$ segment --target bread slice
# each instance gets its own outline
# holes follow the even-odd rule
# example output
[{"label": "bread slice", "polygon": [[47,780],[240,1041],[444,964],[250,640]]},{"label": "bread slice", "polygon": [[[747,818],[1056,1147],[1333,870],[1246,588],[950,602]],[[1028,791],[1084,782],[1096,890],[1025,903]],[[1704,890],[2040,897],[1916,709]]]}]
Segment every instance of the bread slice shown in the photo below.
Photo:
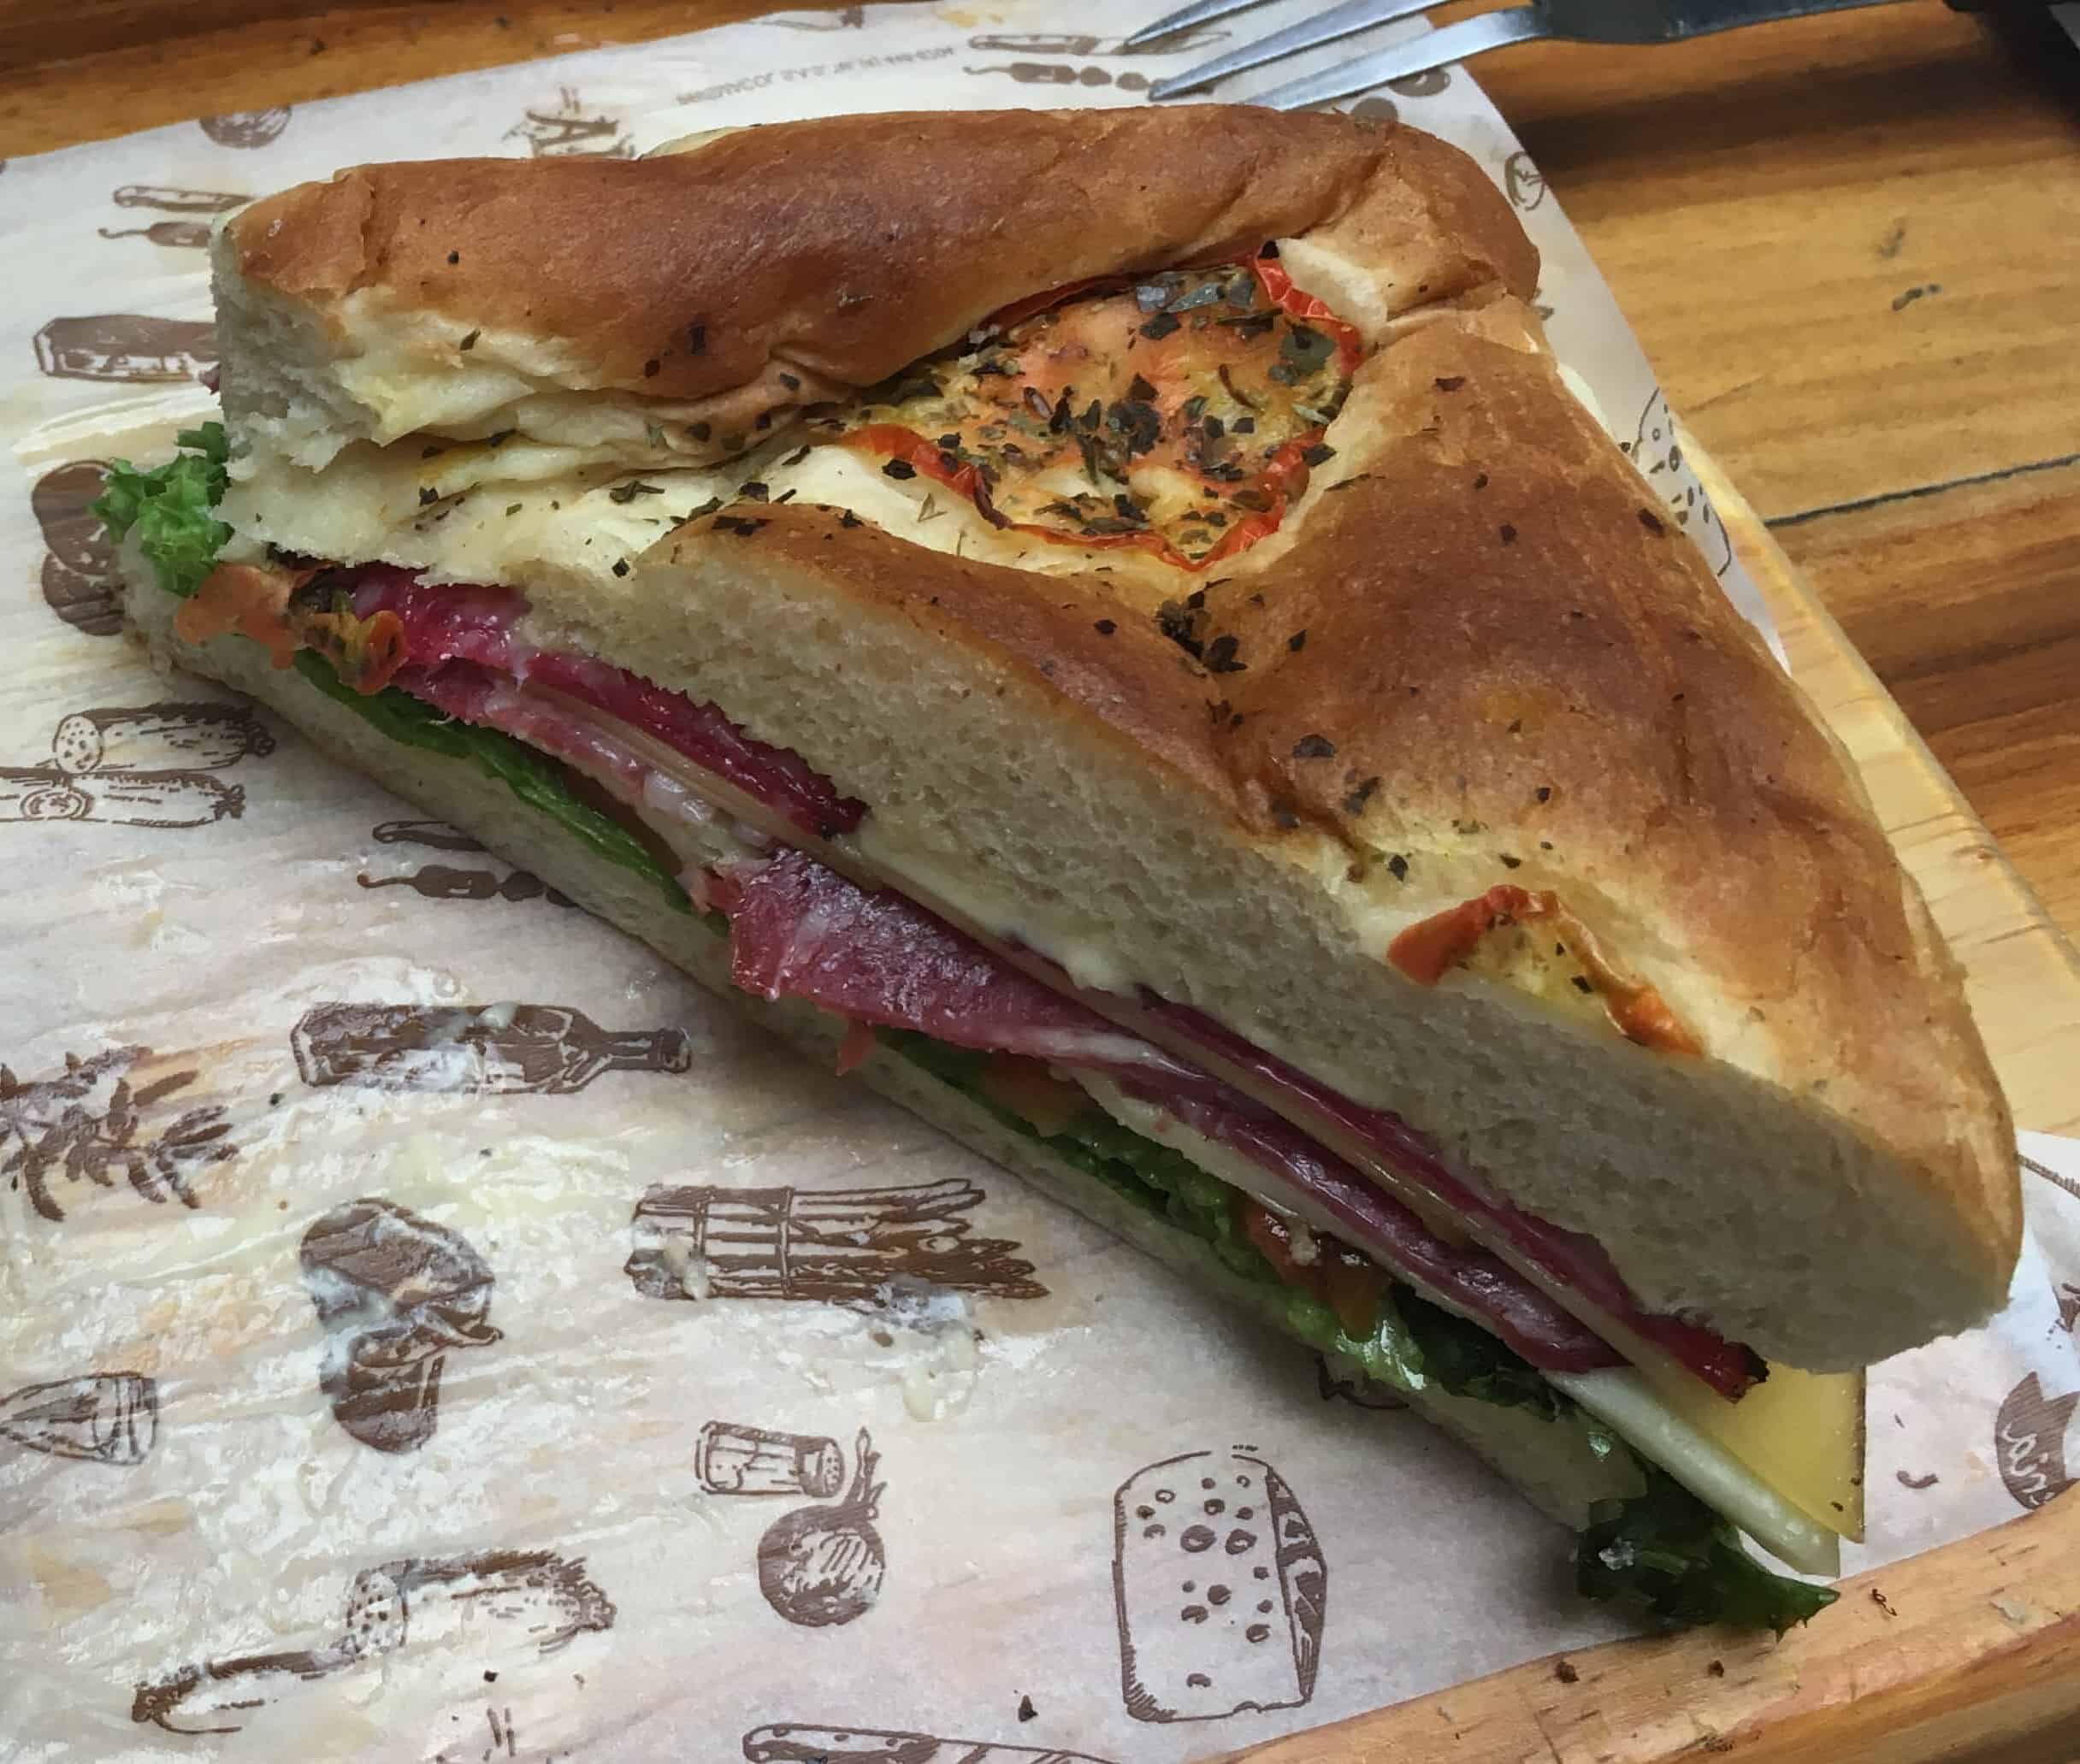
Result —
[{"label": "bread slice", "polygon": [[[420,810],[464,831],[505,861],[529,870],[582,908],[638,939],[753,1021],[827,1065],[835,1057],[844,1026],[829,1015],[790,1000],[768,1005],[731,983],[728,941],[694,915],[668,906],[650,882],[587,848],[469,763],[399,744],[298,675],[270,668],[265,651],[237,637],[198,645],[183,642],[171,628],[180,602],[161,588],[133,542],[122,547],[126,615],[159,664],[213,678],[258,700],[327,754],[367,775]],[[1055,1155],[1038,1140],[1010,1129],[967,1095],[879,1045],[856,1071],[874,1088],[1136,1247],[1277,1328],[1285,1315],[1276,1289],[1231,1271],[1201,1240],[1155,1217]],[[1592,1503],[1638,1494],[1640,1473],[1626,1453],[1611,1453],[1578,1412],[1554,1423],[1522,1410],[1446,1392],[1433,1380],[1403,1400],[1495,1468],[1542,1511],[1573,1530],[1587,1525]]]},{"label": "bread slice", "polygon": [[[1464,156],[1415,132],[1328,117],[1193,109],[855,118],[737,132],[671,160],[369,167],[257,204],[221,230],[216,258],[226,410],[240,456],[224,511],[244,544],[522,588],[529,640],[623,665],[800,755],[871,811],[824,859],[906,891],[1155,1039],[1180,1043],[1140,999],[1187,1005],[1363,1106],[1398,1112],[1473,1180],[1604,1247],[1638,1297],[1796,1366],[1847,1370],[1982,1319],[2002,1302],[2020,1231],[2011,1125],[1951,959],[1839,747],[1563,379],[1528,305],[1536,261],[1504,202]],[[1367,349],[1311,480],[1275,534],[1203,575],[1031,540],[819,440],[801,415],[956,344],[1004,305],[1068,283],[1250,252],[1269,239],[1294,280],[1352,324]],[[1387,959],[1397,935],[1500,884],[1551,894],[1616,969],[1652,989],[1698,1052],[1655,1050],[1622,1035],[1528,922],[1509,948],[1421,985]]]}]

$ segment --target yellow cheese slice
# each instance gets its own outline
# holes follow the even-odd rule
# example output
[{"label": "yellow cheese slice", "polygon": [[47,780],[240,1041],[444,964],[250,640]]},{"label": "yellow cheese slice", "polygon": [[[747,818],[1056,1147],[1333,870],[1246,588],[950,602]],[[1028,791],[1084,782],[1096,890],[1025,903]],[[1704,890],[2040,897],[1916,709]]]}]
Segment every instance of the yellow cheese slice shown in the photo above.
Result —
[{"label": "yellow cheese slice", "polygon": [[1749,1390],[1738,1402],[1729,1403],[1693,1378],[1652,1378],[1657,1394],[1669,1410],[1739,1460],[1801,1513],[1844,1537],[1861,1540],[1864,1525],[1864,1375],[1859,1372],[1822,1376],[1771,1363],[1766,1380]]},{"label": "yellow cheese slice", "polygon": [[1860,1372],[1822,1375],[1770,1363],[1767,1377],[1734,1402],[1726,1400],[1665,1354],[1580,1298],[1528,1268],[1526,1271],[1564,1306],[1580,1316],[1630,1361],[1634,1372],[1673,1421],[1743,1466],[1799,1513],[1843,1537],[1860,1541],[1864,1525],[1864,1375]]},{"label": "yellow cheese slice", "polygon": [[1787,1501],[1776,1489],[1681,1417],[1637,1370],[1628,1367],[1585,1373],[1546,1373],[1549,1381],[1604,1423],[1644,1457],[1659,1466],[1707,1504],[1794,1569],[1831,1578],[1840,1572],[1840,1539],[1832,1526],[1820,1525]]}]

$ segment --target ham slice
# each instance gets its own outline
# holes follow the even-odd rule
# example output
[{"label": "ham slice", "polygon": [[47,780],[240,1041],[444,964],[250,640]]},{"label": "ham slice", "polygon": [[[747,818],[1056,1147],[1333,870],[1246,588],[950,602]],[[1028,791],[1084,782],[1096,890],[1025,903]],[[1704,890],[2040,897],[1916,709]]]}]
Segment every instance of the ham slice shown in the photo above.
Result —
[{"label": "ham slice", "polygon": [[[950,1044],[1107,1073],[1133,1094],[1245,1156],[1278,1182],[1305,1192],[1340,1222],[1354,1244],[1479,1318],[1535,1366],[1572,1372],[1622,1363],[1606,1343],[1497,1257],[1447,1244],[1398,1201],[1289,1122],[1213,1074],[1124,1029],[1078,1000],[1011,965],[900,894],[869,892],[797,851],[732,866],[704,879],[705,902],[731,919],[733,977],[765,998],[800,997],[857,1024],[914,1029]],[[643,753],[612,738],[610,722],[625,723],[731,784],[799,830],[824,839],[856,828],[866,810],[794,753],[755,740],[720,713],[594,658],[535,650],[511,634],[527,601],[508,588],[425,585],[405,570],[375,563],[354,571],[352,611],[361,619],[390,612],[403,628],[405,659],[393,683],[462,720],[499,728],[644,802],[657,782]],[[1457,1214],[1488,1222],[1532,1263],[1731,1399],[1764,1372],[1752,1353],[1681,1319],[1645,1312],[1594,1241],[1526,1214],[1446,1169],[1428,1142],[1396,1115],[1355,1104],[1195,1011],[1151,998],[1143,1006],[1178,1034],[1357,1140],[1388,1168]],[[558,695],[600,713],[610,726],[558,709]]]},{"label": "ham slice", "polygon": [[[804,832],[826,839],[856,829],[866,805],[839,794],[835,786],[793,752],[753,740],[711,704],[700,704],[594,658],[534,649],[511,636],[511,627],[528,610],[523,596],[500,587],[424,585],[408,571],[377,563],[360,568],[353,593],[353,611],[363,619],[387,611],[399,620],[411,662],[417,670],[450,661],[465,661],[573,699],[653,737],[710,773],[723,778]],[[413,681],[399,678],[396,683],[416,691]]]},{"label": "ham slice", "polygon": [[788,851],[763,864],[737,865],[710,886],[709,901],[730,920],[732,977],[739,987],[770,1000],[794,996],[856,1022],[915,1030],[954,1045],[1106,1072],[1128,1092],[1241,1153],[1264,1171],[1273,1191],[1298,1191],[1334,1220],[1344,1239],[1402,1277],[1413,1280],[1480,1321],[1533,1365],[1551,1372],[1586,1372],[1623,1364],[1621,1354],[1494,1256],[1446,1244],[1409,1210],[1275,1113],[1016,969],[900,894],[869,892],[801,853]]},{"label": "ham slice", "polygon": [[1463,1218],[1487,1220],[1502,1231],[1516,1251],[1557,1283],[1581,1295],[1729,1398],[1739,1396],[1767,1370],[1752,1351],[1678,1317],[1645,1311],[1596,1241],[1522,1212],[1448,1170],[1428,1142],[1394,1113],[1362,1107],[1191,1008],[1150,999],[1145,1007],[1171,1029],[1351,1136],[1397,1173]]},{"label": "ham slice", "polygon": [[771,1000],[798,997],[855,1022],[915,1030],[954,1046],[1110,1071],[1142,1071],[1178,1085],[1217,1086],[1219,1082],[1009,965],[902,895],[867,891],[801,853],[789,850],[765,864],[737,866],[710,880],[707,900],[731,922],[732,978],[740,988]]},{"label": "ham slice", "polygon": [[1585,1372],[1622,1365],[1622,1355],[1509,1265],[1484,1250],[1447,1244],[1409,1209],[1280,1116],[1213,1080],[1202,1090],[1168,1088],[1129,1077],[1116,1080],[1126,1094],[1168,1112],[1191,1130],[1246,1157],[1271,1179],[1266,1195],[1275,1201],[1287,1190],[1334,1224],[1339,1237],[1480,1321],[1529,1363],[1548,1372]]}]

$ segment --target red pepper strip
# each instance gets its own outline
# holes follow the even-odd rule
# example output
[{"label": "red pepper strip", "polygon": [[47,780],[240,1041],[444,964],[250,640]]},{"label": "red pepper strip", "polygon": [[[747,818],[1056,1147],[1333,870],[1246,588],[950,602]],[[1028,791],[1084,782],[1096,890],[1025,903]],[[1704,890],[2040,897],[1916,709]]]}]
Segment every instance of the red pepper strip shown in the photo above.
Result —
[{"label": "red pepper strip", "polygon": [[1087,278],[1017,300],[996,311],[983,322],[980,328],[1006,331],[1021,321],[1063,303],[1082,292],[1118,280],[1112,278]]},{"label": "red pepper strip", "polygon": [[1258,257],[1247,259],[1271,301],[1290,316],[1304,321],[1329,334],[1338,345],[1339,370],[1346,379],[1353,375],[1364,354],[1362,339],[1355,327],[1337,316],[1323,301],[1297,288],[1279,259]]},{"label": "red pepper strip", "polygon": [[1245,1233],[1285,1283],[1315,1297],[1331,1309],[1349,1336],[1360,1341],[1368,1338],[1377,1325],[1381,1298],[1389,1282],[1386,1272],[1368,1258],[1327,1236],[1315,1236],[1315,1260],[1303,1263],[1294,1253],[1291,1226],[1246,1195],[1237,1194],[1232,1205]]},{"label": "red pepper strip", "polygon": [[970,499],[996,526],[1052,542],[1098,549],[1130,548],[1143,550],[1186,572],[1197,572],[1246,548],[1279,527],[1291,498],[1304,491],[1309,472],[1303,454],[1321,439],[1323,430],[1311,430],[1282,445],[1271,457],[1261,479],[1273,495],[1272,507],[1235,522],[1205,555],[1195,562],[1180,554],[1154,531],[1086,535],[1033,523],[1013,522],[996,512],[987,501],[986,487],[977,467],[968,463],[947,463],[950,457],[919,433],[898,423],[867,424],[838,437],[836,444],[902,461],[917,472]]},{"label": "red pepper strip", "polygon": [[1272,507],[1235,523],[1195,567],[1200,569],[1240,551],[1279,528],[1291,501],[1304,493],[1311,471],[1304,455],[1321,440],[1326,430],[1315,428],[1281,445],[1269,458],[1259,481],[1273,497]]},{"label": "red pepper strip", "polygon": [[857,1019],[848,1019],[846,1031],[836,1051],[835,1071],[836,1076],[846,1076],[873,1053],[878,1045],[872,1024]]},{"label": "red pepper strip", "polygon": [[177,611],[174,630],[186,642],[198,644],[225,634],[240,634],[266,647],[275,670],[289,669],[299,643],[286,614],[292,593],[318,572],[314,566],[292,569],[244,563],[218,564]]},{"label": "red pepper strip", "polygon": [[[875,423],[862,426],[839,437],[839,444],[904,462],[917,473],[948,487],[960,495],[978,502],[986,495],[986,486],[978,468],[943,451],[906,424]],[[1008,524],[1000,517],[995,517],[995,524]]]},{"label": "red pepper strip", "polygon": [[305,644],[331,663],[342,682],[362,694],[373,694],[384,689],[411,658],[405,625],[394,611],[381,610],[364,620],[350,612],[316,612],[303,618],[300,633]]},{"label": "red pepper strip", "polygon": [[1604,955],[1588,930],[1550,891],[1533,892],[1514,884],[1500,884],[1470,900],[1403,929],[1389,944],[1388,959],[1419,984],[1433,985],[1455,965],[1470,954],[1487,932],[1505,922],[1559,921],[1567,943],[1588,971],[1614,1024],[1632,1041],[1665,1052],[1696,1054],[1703,1050],[1651,984],[1632,980]]},{"label": "red pepper strip", "polygon": [[1534,894],[1517,885],[1504,884],[1491,888],[1482,894],[1403,929],[1391,942],[1387,958],[1413,981],[1426,986],[1435,985],[1451,967],[1469,955],[1489,930],[1506,921],[1529,922],[1551,917],[1557,909],[1557,896],[1547,891]]},{"label": "red pepper strip", "polygon": [[[1268,299],[1288,316],[1314,324],[1331,335],[1338,345],[1339,369],[1349,378],[1364,357],[1362,338],[1356,327],[1338,317],[1325,302],[1297,288],[1279,260],[1248,253],[1205,267],[1247,266],[1256,274]],[[980,328],[1005,332],[1020,322],[1095,288],[1131,286],[1133,278],[1086,278],[1013,302],[985,318]]]}]

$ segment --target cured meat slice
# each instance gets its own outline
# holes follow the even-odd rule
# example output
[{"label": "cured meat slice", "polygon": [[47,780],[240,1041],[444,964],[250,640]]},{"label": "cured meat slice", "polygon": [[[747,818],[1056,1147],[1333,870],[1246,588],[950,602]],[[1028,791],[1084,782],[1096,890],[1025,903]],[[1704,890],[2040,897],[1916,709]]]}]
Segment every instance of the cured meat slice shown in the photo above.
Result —
[{"label": "cured meat slice", "polygon": [[1433,1233],[1417,1215],[1283,1118],[1213,1083],[1201,1092],[1126,1078],[1119,1081],[1127,1094],[1167,1111],[1194,1131],[1248,1158],[1268,1177],[1264,1195],[1275,1202],[1294,1197],[1310,1212],[1332,1222],[1341,1240],[1363,1249],[1392,1271],[1421,1283],[1484,1324],[1527,1361],[1547,1372],[1588,1372],[1622,1365],[1622,1355],[1498,1258],[1478,1248],[1454,1246]]},{"label": "cured meat slice", "polygon": [[916,1030],[954,1045],[1108,1072],[1133,1096],[1173,1114],[1189,1128],[1233,1148],[1265,1172],[1269,1189],[1300,1196],[1333,1219],[1345,1240],[1480,1319],[1532,1364],[1550,1371],[1583,1372],[1622,1364],[1622,1356],[1495,1256],[1446,1244],[1412,1212],[1277,1114],[1013,968],[903,896],[867,891],[799,852],[787,852],[764,864],[739,865],[710,888],[709,900],[731,921],[732,976],[738,985],[765,998],[798,997],[854,1021]]},{"label": "cured meat slice", "polygon": [[1764,1376],[1765,1367],[1752,1351],[1678,1317],[1644,1310],[1598,1242],[1516,1208],[1446,1168],[1427,1140],[1394,1113],[1362,1106],[1191,1008],[1153,1000],[1145,1001],[1149,1012],[1177,1032],[1358,1141],[1394,1171],[1462,1217],[1489,1221],[1504,1233],[1516,1249],[1557,1283],[1577,1293],[1731,1399]]},{"label": "cured meat slice", "polygon": [[1216,1081],[1008,965],[902,895],[868,891],[798,852],[788,851],[764,864],[738,866],[710,882],[709,902],[731,920],[732,976],[738,986],[768,1000],[798,997],[855,1022],[916,1030],[955,1046],[1039,1059],[1058,1065],[1148,1072],[1183,1084],[1218,1085]]},{"label": "cured meat slice", "polygon": [[424,585],[411,573],[387,565],[369,565],[358,569],[352,599],[355,617],[364,621],[388,613],[401,627],[404,665],[424,670],[453,660],[467,661],[572,698],[650,735],[779,814],[802,831],[825,839],[857,828],[866,805],[841,795],[834,785],[792,752],[755,740],[710,704],[698,704],[594,658],[533,649],[513,637],[511,628],[527,611],[523,596],[499,587]]}]

